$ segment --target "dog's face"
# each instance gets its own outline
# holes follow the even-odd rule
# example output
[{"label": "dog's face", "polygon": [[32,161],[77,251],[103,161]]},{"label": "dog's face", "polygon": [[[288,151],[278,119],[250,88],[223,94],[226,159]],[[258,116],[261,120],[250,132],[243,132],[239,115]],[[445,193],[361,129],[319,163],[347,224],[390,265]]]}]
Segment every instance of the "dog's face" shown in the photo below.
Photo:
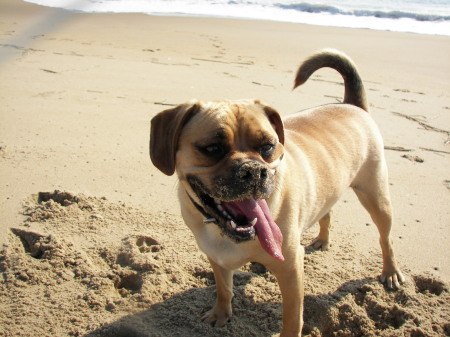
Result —
[{"label": "dog's face", "polygon": [[[275,110],[257,101],[246,101],[232,102],[221,101],[208,103],[192,102],[162,112],[152,120],[151,147],[152,161],[160,170],[169,175],[176,171],[180,181],[193,203],[206,219],[217,224],[225,234],[237,242],[245,241],[254,238],[256,231],[261,241],[266,230],[273,234],[271,228],[274,224],[265,201],[271,194],[276,183],[276,173],[283,156],[284,131],[280,116]],[[268,224],[258,224],[255,231],[255,224],[266,221]],[[278,227],[274,230],[280,235]]]}]

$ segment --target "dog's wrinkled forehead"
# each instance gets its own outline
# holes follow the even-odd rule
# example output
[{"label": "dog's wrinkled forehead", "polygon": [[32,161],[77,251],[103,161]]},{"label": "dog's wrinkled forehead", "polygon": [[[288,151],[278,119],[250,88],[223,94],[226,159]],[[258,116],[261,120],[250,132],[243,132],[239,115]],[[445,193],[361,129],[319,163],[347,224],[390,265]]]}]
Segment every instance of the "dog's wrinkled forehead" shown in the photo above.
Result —
[{"label": "dog's wrinkled forehead", "polygon": [[262,107],[256,104],[252,101],[243,101],[234,102],[222,101],[202,102],[199,111],[191,119],[185,127],[182,134],[193,136],[196,138],[208,137],[220,139],[227,139],[233,142],[238,135],[245,137],[250,135],[254,136],[262,130],[273,133],[273,137],[277,137]]},{"label": "dog's wrinkled forehead", "polygon": [[236,114],[239,110],[238,105],[225,102],[201,102],[200,108],[198,112],[190,121],[186,126],[195,125],[195,127],[203,126],[209,130],[213,129],[218,126],[231,126],[235,124],[236,120]]}]

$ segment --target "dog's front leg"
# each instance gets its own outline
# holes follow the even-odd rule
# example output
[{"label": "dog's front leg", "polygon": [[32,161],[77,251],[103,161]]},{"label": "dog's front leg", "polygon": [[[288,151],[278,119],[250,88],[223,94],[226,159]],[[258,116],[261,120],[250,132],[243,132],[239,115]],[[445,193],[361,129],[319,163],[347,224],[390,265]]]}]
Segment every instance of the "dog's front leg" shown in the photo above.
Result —
[{"label": "dog's front leg", "polygon": [[283,322],[283,328],[280,337],[297,337],[301,336],[303,324],[303,312],[304,290],[303,278],[304,278],[303,262],[304,256],[304,248],[299,245],[297,252],[290,258],[285,256],[286,260],[271,268],[270,269],[276,277],[281,291],[283,303],[283,314],[282,318]]},{"label": "dog's front leg", "polygon": [[213,270],[216,283],[216,302],[213,308],[206,313],[202,318],[204,322],[212,324],[213,326],[220,327],[226,324],[231,319],[232,313],[231,301],[233,296],[233,271],[224,268],[215,263],[210,257],[209,260]]}]

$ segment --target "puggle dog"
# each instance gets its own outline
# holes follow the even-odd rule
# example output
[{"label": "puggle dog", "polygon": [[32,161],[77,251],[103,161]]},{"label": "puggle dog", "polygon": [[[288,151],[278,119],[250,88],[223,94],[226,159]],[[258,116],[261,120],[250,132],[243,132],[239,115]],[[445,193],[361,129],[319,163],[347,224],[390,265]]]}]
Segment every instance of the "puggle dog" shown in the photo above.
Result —
[{"label": "puggle dog", "polygon": [[329,247],[330,213],[332,207],[346,188],[350,186],[370,215],[379,231],[383,262],[380,280],[386,283],[388,288],[396,288],[405,280],[397,265],[390,237],[392,213],[383,143],[379,130],[369,114],[363,85],[354,63],[345,54],[332,50],[326,50],[313,55],[300,66],[296,75],[294,89],[302,84],[317,70],[323,67],[333,68],[343,76],[345,87],[345,96],[342,104],[330,104],[314,108],[282,118],[276,110],[258,100],[189,102],[159,113],[151,120],[150,156],[154,165],[166,175],[177,173],[180,182],[178,194],[184,220],[193,233],[200,249],[207,255],[214,273],[217,293],[215,306],[202,317],[202,321],[221,327],[232,317],[233,271],[248,262],[257,262],[267,267],[276,277],[282,294],[283,320],[282,336],[301,336],[303,321],[303,269],[304,248],[299,244],[302,231],[318,222],[320,226],[319,234],[312,244],[317,249],[325,250]]}]

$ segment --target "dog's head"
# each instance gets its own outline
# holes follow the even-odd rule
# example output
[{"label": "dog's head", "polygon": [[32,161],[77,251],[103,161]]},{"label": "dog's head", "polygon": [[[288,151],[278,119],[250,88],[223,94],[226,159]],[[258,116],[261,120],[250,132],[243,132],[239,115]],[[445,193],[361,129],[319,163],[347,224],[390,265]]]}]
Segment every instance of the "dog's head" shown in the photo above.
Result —
[{"label": "dog's head", "polygon": [[257,101],[243,101],[231,102],[225,101],[203,102],[193,101],[162,112],[154,117],[151,124],[150,154],[153,164],[165,174],[170,175],[176,172],[194,206],[204,215],[206,221],[216,223],[224,233],[237,242],[246,241],[257,235],[264,249],[276,258],[282,259],[281,250],[281,233],[271,216],[265,199],[270,196],[275,186],[277,168],[283,158],[284,130],[280,115],[274,109]]}]

